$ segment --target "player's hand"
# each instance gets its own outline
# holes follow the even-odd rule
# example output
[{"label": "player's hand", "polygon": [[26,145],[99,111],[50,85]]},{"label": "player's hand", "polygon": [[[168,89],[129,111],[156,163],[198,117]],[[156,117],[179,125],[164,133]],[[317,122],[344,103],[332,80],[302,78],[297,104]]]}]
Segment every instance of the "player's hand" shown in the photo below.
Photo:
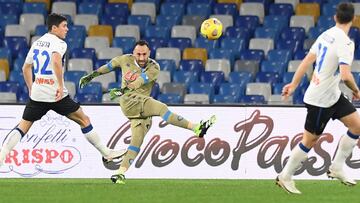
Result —
[{"label": "player's hand", "polygon": [[59,87],[56,91],[55,100],[58,101],[62,99],[63,97],[63,87]]},{"label": "player's hand", "polygon": [[283,87],[282,92],[282,100],[287,101],[288,97],[292,95],[296,88],[295,85],[292,84],[292,83],[288,83],[290,84],[287,84]]},{"label": "player's hand", "polygon": [[360,91],[358,90],[356,91],[354,91],[353,94],[353,100],[357,101],[360,100]]},{"label": "player's hand", "polygon": [[113,88],[109,90],[110,98],[112,100],[116,99],[118,97],[122,96],[124,94],[122,89],[118,88]]},{"label": "player's hand", "polygon": [[92,74],[87,74],[89,75],[86,75],[80,78],[79,85],[80,88],[82,88],[86,85],[94,78]]}]

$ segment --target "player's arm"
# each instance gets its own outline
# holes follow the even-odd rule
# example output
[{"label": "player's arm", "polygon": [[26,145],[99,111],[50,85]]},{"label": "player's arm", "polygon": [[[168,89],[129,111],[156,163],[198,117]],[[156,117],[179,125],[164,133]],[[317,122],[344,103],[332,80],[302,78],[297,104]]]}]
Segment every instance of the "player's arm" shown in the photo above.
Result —
[{"label": "player's arm", "polygon": [[29,95],[31,94],[31,90],[33,82],[32,66],[33,65],[25,62],[22,68],[23,74],[24,79],[29,91]]},{"label": "player's arm", "polygon": [[154,63],[149,66],[146,71],[142,72],[137,79],[128,84],[127,85],[128,88],[133,89],[137,89],[141,87],[143,85],[149,83],[153,81],[156,81],[160,70],[160,68],[158,64],[154,62]]},{"label": "player's arm", "polygon": [[94,71],[89,74],[88,74],[84,76],[80,79],[79,84],[80,88],[82,88],[87,84],[94,78],[104,74],[106,74],[114,70],[114,68],[120,68],[120,65],[119,60],[121,60],[121,58],[115,58],[108,62],[107,64],[103,65]]},{"label": "player's arm", "polygon": [[316,55],[315,53],[309,52],[304,59],[303,59],[295,73],[292,80],[290,84],[285,85],[282,91],[282,95],[286,98],[291,95],[292,95],[295,90],[301,81],[302,78],[306,72],[309,67],[312,67],[312,65],[316,60]]},{"label": "player's arm", "polygon": [[64,83],[62,65],[62,59],[61,54],[57,52],[53,52],[52,55],[52,62],[54,73],[59,85],[57,89],[56,94],[55,100],[58,101],[62,99],[63,95],[63,91]]}]

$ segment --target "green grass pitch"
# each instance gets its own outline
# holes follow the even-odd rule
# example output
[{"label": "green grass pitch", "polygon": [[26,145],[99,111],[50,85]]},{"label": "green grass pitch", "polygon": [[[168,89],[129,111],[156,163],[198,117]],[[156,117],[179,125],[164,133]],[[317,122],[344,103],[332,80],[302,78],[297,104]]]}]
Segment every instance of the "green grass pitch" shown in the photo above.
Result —
[{"label": "green grass pitch", "polygon": [[0,202],[5,203],[44,202],[51,203],[62,202],[106,203],[125,202],[129,203],[138,202],[162,202],[167,203],[182,202],[187,203],[194,202],[199,203],[203,202],[210,203],[235,202],[240,203],[301,203],[321,202],[332,203],[346,203],[359,202],[360,186],[350,187],[344,186],[338,181],[329,181],[300,180],[296,181],[298,189],[302,191],[303,195],[289,195],[275,185],[273,180],[208,180],[156,179],[128,179],[125,185],[112,184],[109,179],[10,179],[2,178],[0,181]]}]

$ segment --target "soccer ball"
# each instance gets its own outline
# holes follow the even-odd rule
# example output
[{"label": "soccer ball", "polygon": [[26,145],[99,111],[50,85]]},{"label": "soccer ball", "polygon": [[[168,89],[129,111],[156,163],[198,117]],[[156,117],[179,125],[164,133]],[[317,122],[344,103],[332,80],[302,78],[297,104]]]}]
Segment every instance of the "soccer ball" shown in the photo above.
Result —
[{"label": "soccer ball", "polygon": [[222,34],[222,24],[218,19],[214,18],[210,18],[202,22],[200,32],[202,36],[206,38],[211,40],[215,40],[219,38]]}]

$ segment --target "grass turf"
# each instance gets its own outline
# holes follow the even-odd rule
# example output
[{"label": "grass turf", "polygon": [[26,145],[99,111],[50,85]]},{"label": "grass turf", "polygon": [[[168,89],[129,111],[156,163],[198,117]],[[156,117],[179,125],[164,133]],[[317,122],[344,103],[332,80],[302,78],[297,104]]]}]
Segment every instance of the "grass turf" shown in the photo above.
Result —
[{"label": "grass turf", "polygon": [[192,180],[152,179],[131,179],[127,180],[125,185],[112,184],[109,179],[0,179],[0,201],[4,203],[43,202],[55,203],[56,202],[84,202],[88,203],[111,202],[162,202],[166,203],[183,202],[187,203],[194,202],[218,203],[222,202],[277,203],[289,203],[304,202],[309,203],[313,202],[340,203],[358,202],[360,190],[360,186],[350,187],[344,186],[338,181],[322,181],[304,180],[296,181],[298,189],[302,191],[303,195],[289,195],[275,185],[273,180]]}]

